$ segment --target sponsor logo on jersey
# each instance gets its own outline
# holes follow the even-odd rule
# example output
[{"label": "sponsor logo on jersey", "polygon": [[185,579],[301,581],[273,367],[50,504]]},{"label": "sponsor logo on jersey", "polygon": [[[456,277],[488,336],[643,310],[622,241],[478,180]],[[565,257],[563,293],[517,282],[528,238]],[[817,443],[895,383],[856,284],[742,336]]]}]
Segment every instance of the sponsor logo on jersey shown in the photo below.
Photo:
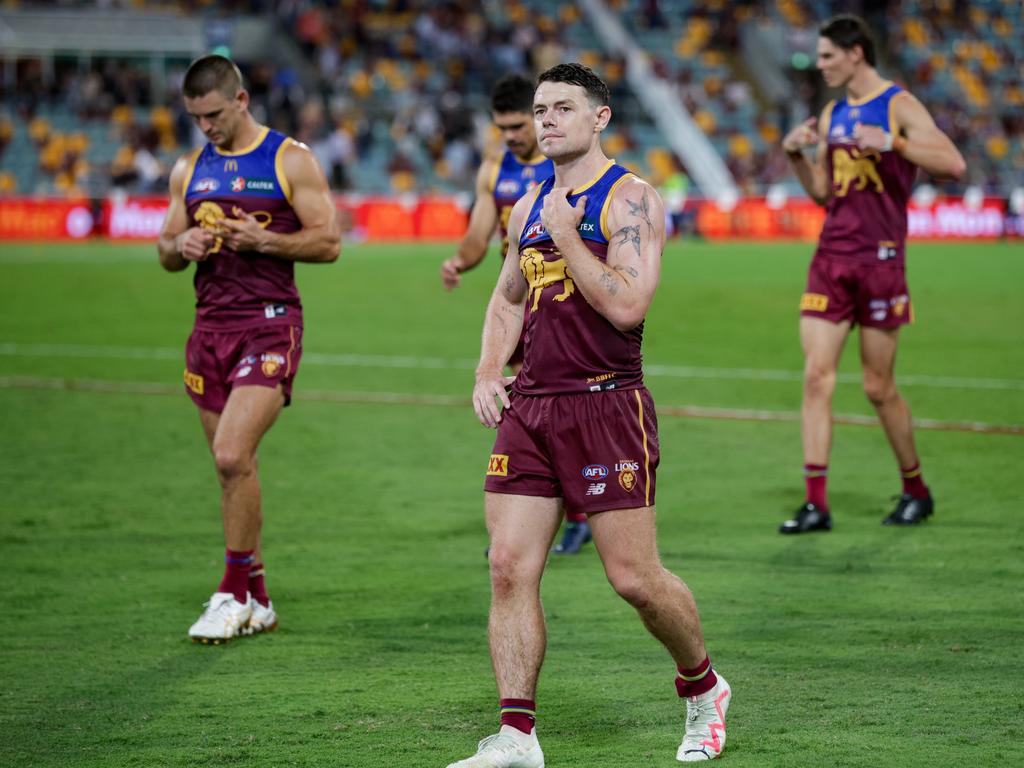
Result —
[{"label": "sponsor logo on jersey", "polygon": [[488,469],[486,473],[487,476],[508,476],[509,455],[492,454],[489,460]]},{"label": "sponsor logo on jersey", "polygon": [[496,191],[499,196],[506,197],[517,197],[520,195],[521,185],[516,179],[503,179],[497,186]]},{"label": "sponsor logo on jersey", "polygon": [[216,191],[220,185],[217,179],[209,177],[205,177],[195,182],[193,186],[193,192],[201,194],[204,193],[208,193]]},{"label": "sponsor logo on jersey", "polygon": [[545,234],[542,223],[536,222],[527,229],[525,233],[524,238],[528,240],[535,239]]},{"label": "sponsor logo on jersey", "polygon": [[268,178],[247,178],[239,175],[232,178],[230,184],[231,191],[235,193],[246,192],[274,192],[274,181]]},{"label": "sponsor logo on jersey", "polygon": [[594,496],[603,495],[605,491],[606,487],[606,483],[593,483],[588,486],[585,496]]},{"label": "sponsor logo on jersey", "polygon": [[811,311],[822,312],[826,311],[829,303],[829,298],[827,295],[814,293],[804,293],[801,298],[800,307],[800,311]]},{"label": "sponsor logo on jersey", "polygon": [[608,468],[606,466],[599,464],[590,464],[582,469],[582,477],[589,479],[602,479],[608,476],[609,472]]},{"label": "sponsor logo on jersey", "polygon": [[586,233],[587,232],[591,233],[595,232],[595,224],[590,222],[582,221],[578,228],[578,231]]},{"label": "sponsor logo on jersey", "polygon": [[239,168],[237,160],[233,159],[227,159],[224,164],[224,169],[223,169],[225,173],[232,172],[237,173]]},{"label": "sponsor logo on jersey", "polygon": [[183,377],[185,385],[193,392],[198,395],[204,395],[204,377],[185,369]]}]

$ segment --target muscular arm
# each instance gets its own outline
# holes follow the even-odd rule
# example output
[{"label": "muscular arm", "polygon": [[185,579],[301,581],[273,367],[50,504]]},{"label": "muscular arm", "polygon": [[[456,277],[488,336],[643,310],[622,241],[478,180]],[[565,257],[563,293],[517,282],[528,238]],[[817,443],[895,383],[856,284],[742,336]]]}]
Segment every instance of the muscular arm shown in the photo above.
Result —
[{"label": "muscular arm", "polygon": [[[615,189],[606,220],[610,234],[607,261],[603,262],[591,253],[577,232],[579,217],[570,222],[557,214],[562,205],[571,211],[565,198],[565,190],[553,190],[545,200],[545,208],[552,204],[551,216],[545,226],[565,260],[575,284],[590,305],[621,331],[628,331],[640,324],[646,315],[660,276],[661,256],[665,241],[664,206],[659,194],[644,181],[632,177]],[[582,217],[582,198],[576,208]]]},{"label": "muscular arm", "polygon": [[340,223],[325,175],[309,148],[300,143],[292,142],[283,151],[281,162],[283,175],[291,190],[291,204],[302,225],[300,230],[290,233],[271,232],[259,226],[253,217],[246,215],[239,219],[226,219],[222,224],[227,232],[224,240],[234,251],[254,251],[292,261],[329,263],[336,260],[340,252]]},{"label": "muscular arm", "polygon": [[492,160],[484,160],[478,171],[475,187],[475,199],[467,229],[458,246],[456,254],[445,263],[458,274],[470,270],[480,263],[486,254],[488,244],[497,224],[498,214],[490,184],[495,171],[496,162]]},{"label": "muscular arm", "polygon": [[513,209],[509,223],[509,244],[497,285],[492,293],[485,315],[480,358],[476,371],[476,382],[473,394],[474,408],[479,419],[486,426],[494,428],[501,419],[501,410],[497,404],[499,400],[504,408],[510,407],[505,387],[504,367],[514,351],[522,331],[528,285],[519,268],[518,243],[523,222],[536,195],[528,194],[519,200]]},{"label": "muscular arm", "polygon": [[[827,128],[824,111],[821,120],[811,118],[790,131],[782,142],[794,172],[808,196],[820,205],[825,205],[831,197],[832,186],[826,170],[827,137],[825,133]],[[808,160],[803,150],[815,145],[817,149],[815,160]]]},{"label": "muscular arm", "polygon": [[959,180],[966,173],[966,164],[961,154],[951,140],[937,127],[928,111],[917,98],[906,91],[894,97],[893,114],[898,126],[901,136],[894,137],[893,149],[908,160],[934,176]]},{"label": "muscular arm", "polygon": [[166,271],[175,272],[185,270],[190,262],[205,259],[208,249],[213,245],[214,239],[212,235],[197,227],[190,227],[184,196],[183,188],[189,165],[189,157],[181,157],[175,164],[170,175],[169,186],[170,204],[157,243],[160,264]]}]

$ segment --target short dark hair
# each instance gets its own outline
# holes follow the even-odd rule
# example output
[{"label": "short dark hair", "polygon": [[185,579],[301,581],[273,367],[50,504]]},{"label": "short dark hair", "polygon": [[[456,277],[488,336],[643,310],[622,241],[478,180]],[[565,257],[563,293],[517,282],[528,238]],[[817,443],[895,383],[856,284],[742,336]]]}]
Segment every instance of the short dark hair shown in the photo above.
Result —
[{"label": "short dark hair", "polygon": [[860,17],[849,14],[841,14],[829,19],[819,30],[819,35],[828,39],[834,44],[847,52],[856,46],[861,46],[865,61],[874,68],[876,63],[874,39],[865,21]]},{"label": "short dark hair", "polygon": [[233,98],[243,87],[242,76],[237,66],[229,59],[221,55],[211,54],[199,58],[191,63],[184,77],[182,89],[184,96],[191,98],[198,98],[214,91],[219,91],[229,98]]},{"label": "short dark hair", "polygon": [[491,110],[496,113],[523,112],[528,114],[532,112],[533,100],[535,86],[533,82],[521,74],[508,74],[501,78],[494,86],[491,96]]},{"label": "short dark hair", "polygon": [[591,102],[597,105],[609,105],[609,90],[605,82],[588,67],[579,63],[573,63],[555,65],[538,76],[538,84],[548,81],[566,83],[584,88]]}]

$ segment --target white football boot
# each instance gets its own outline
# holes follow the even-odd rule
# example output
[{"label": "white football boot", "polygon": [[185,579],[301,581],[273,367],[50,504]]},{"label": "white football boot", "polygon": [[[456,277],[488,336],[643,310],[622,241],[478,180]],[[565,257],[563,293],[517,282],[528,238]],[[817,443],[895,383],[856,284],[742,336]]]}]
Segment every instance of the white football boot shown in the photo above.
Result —
[{"label": "white football boot", "polygon": [[698,696],[693,696],[686,699],[687,712],[684,737],[677,751],[676,760],[683,762],[708,760],[718,757],[724,748],[726,741],[726,713],[731,701],[731,688],[725,679],[719,673],[717,683],[711,690]]},{"label": "white football boot", "polygon": [[278,625],[278,617],[274,609],[272,601],[269,601],[268,606],[264,607],[256,600],[249,598],[252,605],[252,612],[247,626],[241,634],[250,635],[266,632],[270,632],[276,629]]},{"label": "white football boot", "polygon": [[544,768],[544,756],[534,731],[527,735],[509,726],[503,726],[500,732],[487,737],[479,742],[477,752],[471,757],[449,764],[448,768]]},{"label": "white football boot", "polygon": [[227,642],[233,638],[242,635],[248,625],[252,612],[253,601],[248,594],[246,603],[239,603],[231,592],[215,592],[204,605],[205,609],[199,618],[190,628],[188,634],[194,642],[217,645]]}]

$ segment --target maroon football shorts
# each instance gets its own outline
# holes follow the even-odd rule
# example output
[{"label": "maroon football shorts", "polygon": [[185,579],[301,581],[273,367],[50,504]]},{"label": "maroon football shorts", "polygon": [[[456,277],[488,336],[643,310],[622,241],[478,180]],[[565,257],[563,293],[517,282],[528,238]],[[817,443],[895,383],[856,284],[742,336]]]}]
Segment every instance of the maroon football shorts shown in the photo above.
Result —
[{"label": "maroon football shorts", "polygon": [[660,457],[656,417],[653,401],[647,388],[564,395],[530,396],[511,394],[511,409],[504,410],[486,473],[485,490],[489,492],[563,499],[565,511],[590,514],[608,510],[652,506],[655,502],[655,476]]},{"label": "maroon football shorts", "polygon": [[302,326],[280,324],[261,326],[245,330],[219,332],[194,329],[186,345],[186,366],[184,378],[187,393],[200,408],[217,413],[222,413],[233,386],[253,385],[274,388],[280,385],[284,394],[286,406],[290,403],[292,384],[301,356]]},{"label": "maroon football shorts", "polygon": [[866,327],[890,329],[912,322],[912,310],[903,264],[860,262],[816,257],[810,263],[806,292],[801,297],[800,316],[821,318],[836,323],[846,321]]}]

